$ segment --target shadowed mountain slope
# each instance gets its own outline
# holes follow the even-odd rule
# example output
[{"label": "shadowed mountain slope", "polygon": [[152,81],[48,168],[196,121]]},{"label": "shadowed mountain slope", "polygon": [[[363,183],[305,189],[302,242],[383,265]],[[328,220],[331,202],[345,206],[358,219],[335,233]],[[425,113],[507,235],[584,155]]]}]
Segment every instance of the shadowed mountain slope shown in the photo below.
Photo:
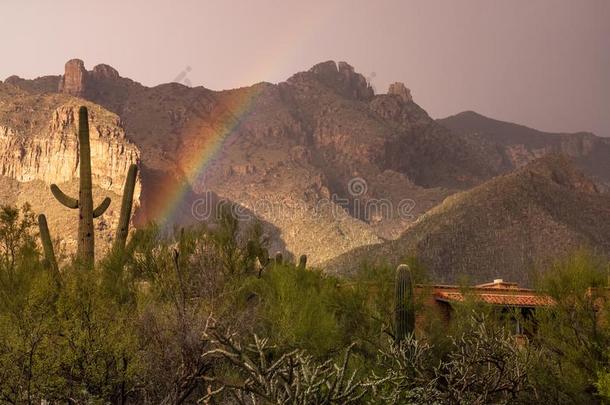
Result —
[{"label": "shadowed mountain slope", "polygon": [[610,256],[610,197],[599,193],[594,183],[586,178],[569,159],[562,156],[550,155],[533,162],[513,173],[495,178],[471,190],[453,195],[424,215],[397,240],[357,249],[329,262],[327,267],[334,272],[349,272],[363,262],[396,264],[408,256],[416,256],[429,271],[435,280],[441,282],[457,282],[464,275],[474,282],[485,282],[498,277],[528,285],[531,281],[531,269],[541,268],[575,249],[586,247]]},{"label": "shadowed mountain slope", "polygon": [[468,111],[436,121],[454,132],[470,139],[472,143],[481,145],[488,155],[500,163],[501,170],[508,171],[521,167],[535,159],[550,153],[560,153],[568,156],[589,176],[596,181],[602,190],[607,190],[610,186],[610,139],[601,137],[585,132],[571,133],[549,133],[540,131],[520,125],[488,118],[472,111]]}]

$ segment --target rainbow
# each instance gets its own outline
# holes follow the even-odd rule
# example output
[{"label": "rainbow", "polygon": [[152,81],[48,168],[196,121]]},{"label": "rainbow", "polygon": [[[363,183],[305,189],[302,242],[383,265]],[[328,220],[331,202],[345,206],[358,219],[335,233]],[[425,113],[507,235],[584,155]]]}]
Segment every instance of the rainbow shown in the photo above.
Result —
[{"label": "rainbow", "polygon": [[210,113],[201,113],[203,106],[193,105],[194,118],[189,126],[183,129],[182,138],[182,146],[176,157],[183,172],[182,180],[165,182],[161,187],[148,217],[153,219],[162,227],[175,223],[179,210],[186,198],[191,184],[195,183],[206,171],[228,142],[236,136],[238,128],[241,122],[250,112],[263,87],[259,84],[246,88],[216,93],[214,108]]}]

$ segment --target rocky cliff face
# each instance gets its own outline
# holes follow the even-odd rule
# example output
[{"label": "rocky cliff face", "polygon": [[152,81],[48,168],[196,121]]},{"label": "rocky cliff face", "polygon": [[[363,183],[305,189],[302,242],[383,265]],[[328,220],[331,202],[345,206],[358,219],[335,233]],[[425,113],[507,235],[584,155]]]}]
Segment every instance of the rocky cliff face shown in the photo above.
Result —
[{"label": "rocky cliff face", "polygon": [[[128,141],[118,116],[95,104],[66,95],[56,94],[39,94],[25,91],[13,85],[0,83],[0,174],[7,189],[2,193],[8,201],[30,203],[36,212],[47,212],[52,232],[62,235],[63,245],[71,249],[76,237],[76,221],[71,220],[73,212],[53,202],[48,186],[52,183],[66,183],[65,190],[76,191],[79,171],[77,129],[78,107],[83,104],[88,106],[90,113],[90,137],[94,186],[98,197],[105,193],[114,198],[113,205],[99,226],[101,241],[108,241],[113,229],[110,225],[118,220],[118,209],[125,179],[130,164],[139,162],[139,151],[136,146]],[[141,185],[137,184],[135,198],[139,198]],[[106,244],[100,243],[101,249]]]},{"label": "rocky cliff face", "polygon": [[85,95],[88,72],[85,69],[83,61],[78,59],[74,59],[67,62],[65,66],[65,72],[59,84],[58,90],[63,93],[72,95],[77,97],[81,97]]},{"label": "rocky cliff face", "polygon": [[13,86],[0,84],[0,174],[22,182],[40,180],[49,183],[59,183],[66,182],[78,177],[78,144],[76,135],[77,127],[78,107],[84,104],[88,106],[90,111],[90,136],[94,182],[100,187],[120,194],[129,165],[139,160],[139,152],[136,146],[128,141],[118,116],[96,105],[65,96],[57,95],[32,95]]},{"label": "rocky cliff face", "polygon": [[[53,113],[45,130],[34,133],[24,133],[7,126],[0,126],[0,174],[22,182],[41,180],[47,183],[64,183],[78,177],[78,143],[75,135],[78,113],[78,105],[72,104],[58,107]],[[138,149],[126,141],[125,135],[117,117],[94,107],[90,115],[90,127],[93,180],[100,187],[120,194],[129,165],[138,161]]]}]

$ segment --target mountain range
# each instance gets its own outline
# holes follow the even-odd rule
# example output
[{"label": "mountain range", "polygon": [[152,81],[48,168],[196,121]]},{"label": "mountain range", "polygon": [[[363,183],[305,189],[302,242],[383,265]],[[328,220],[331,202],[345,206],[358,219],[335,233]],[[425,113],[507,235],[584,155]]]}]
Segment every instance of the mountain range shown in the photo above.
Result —
[{"label": "mountain range", "polygon": [[531,285],[537,272],[578,249],[585,248],[610,257],[610,195],[600,192],[594,182],[590,181],[565,155],[547,155],[511,173],[499,176],[470,190],[454,194],[422,216],[397,239],[373,245],[360,247],[326,263],[326,270],[345,272],[363,263],[395,265],[413,256],[430,272],[431,279],[452,284],[466,280],[476,283],[503,278]]},{"label": "mountain range", "polygon": [[[6,202],[30,201],[34,210],[48,212],[52,234],[60,235],[68,253],[73,247],[71,213],[50,199],[49,182],[74,184],[77,174],[75,123],[76,106],[84,104],[92,110],[92,156],[97,194],[116,197],[105,220],[98,223],[101,240],[107,240],[117,218],[115,207],[129,163],[138,162],[141,174],[138,186],[139,201],[133,221],[139,227],[151,220],[170,227],[201,221],[200,207],[220,198],[231,201],[245,213],[261,221],[271,240],[271,249],[283,249],[289,255],[307,254],[314,265],[328,264],[331,269],[345,271],[363,252],[393,249],[398,257],[416,246],[425,257],[420,240],[426,232],[434,240],[433,221],[448,221],[458,226],[460,216],[447,206],[463,200],[461,211],[477,218],[471,207],[490,192],[501,196],[523,187],[544,187],[544,193],[523,193],[523,205],[532,206],[553,205],[561,193],[554,188],[563,187],[590,197],[573,200],[573,207],[560,215],[598,212],[610,184],[610,140],[587,133],[551,134],[465,112],[441,120],[432,119],[414,100],[406,84],[394,82],[385,94],[375,94],[367,80],[346,62],[323,62],[278,84],[260,83],[244,88],[221,91],[170,83],[149,88],[121,75],[112,67],[101,64],[88,71],[81,59],[67,61],[63,74],[27,80],[13,75],[0,84],[0,191]],[[543,248],[520,238],[525,231],[555,232],[555,223],[543,215],[516,216],[521,231],[504,235],[511,241],[525,244],[522,264],[505,262],[507,276],[526,277],[518,268],[537,262]],[[449,280],[463,271],[477,278],[495,273],[488,268],[492,254],[482,253],[470,266],[466,262],[426,260],[436,277]],[[540,174],[540,184],[516,185],[527,172],[541,172],[527,165],[544,156],[564,154],[574,163],[553,161],[554,173],[565,173],[571,181],[566,185]],[[608,239],[600,232],[578,230],[570,241],[586,242],[605,250]],[[491,244],[503,242],[475,229],[492,223],[475,221],[467,228],[483,239],[466,239]],[[474,247],[434,242],[427,254],[436,249],[443,255]],[[576,188],[572,182],[581,171],[586,175]],[[490,210],[507,208],[504,202],[484,208]]]}]

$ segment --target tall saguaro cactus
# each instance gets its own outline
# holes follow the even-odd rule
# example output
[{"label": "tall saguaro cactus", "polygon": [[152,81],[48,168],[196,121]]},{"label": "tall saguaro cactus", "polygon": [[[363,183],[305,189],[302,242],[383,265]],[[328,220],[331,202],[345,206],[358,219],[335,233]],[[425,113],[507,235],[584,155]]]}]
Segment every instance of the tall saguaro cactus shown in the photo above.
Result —
[{"label": "tall saguaro cactus", "polygon": [[79,209],[78,243],[77,256],[86,268],[92,268],[94,261],[94,234],[93,219],[102,215],[106,210],[110,204],[111,200],[107,196],[94,210],[93,205],[91,170],[91,157],[89,135],[88,111],[86,107],[82,106],[79,110],[79,129],[78,133],[79,143],[80,186],[78,199],[71,198],[61,191],[57,185],[51,185],[51,191],[56,199],[65,206],[71,209]]},{"label": "tall saguaro cactus", "polygon": [[402,263],[396,270],[395,287],[395,333],[394,333],[396,342],[403,340],[406,336],[414,332],[415,326],[415,319],[413,289],[413,284],[410,267]]},{"label": "tall saguaro cactus", "polygon": [[114,248],[117,250],[124,250],[125,248],[127,238],[129,231],[129,223],[130,221],[133,203],[133,198],[138,169],[136,164],[132,164],[129,168],[124,187],[119,221],[114,243]]}]

